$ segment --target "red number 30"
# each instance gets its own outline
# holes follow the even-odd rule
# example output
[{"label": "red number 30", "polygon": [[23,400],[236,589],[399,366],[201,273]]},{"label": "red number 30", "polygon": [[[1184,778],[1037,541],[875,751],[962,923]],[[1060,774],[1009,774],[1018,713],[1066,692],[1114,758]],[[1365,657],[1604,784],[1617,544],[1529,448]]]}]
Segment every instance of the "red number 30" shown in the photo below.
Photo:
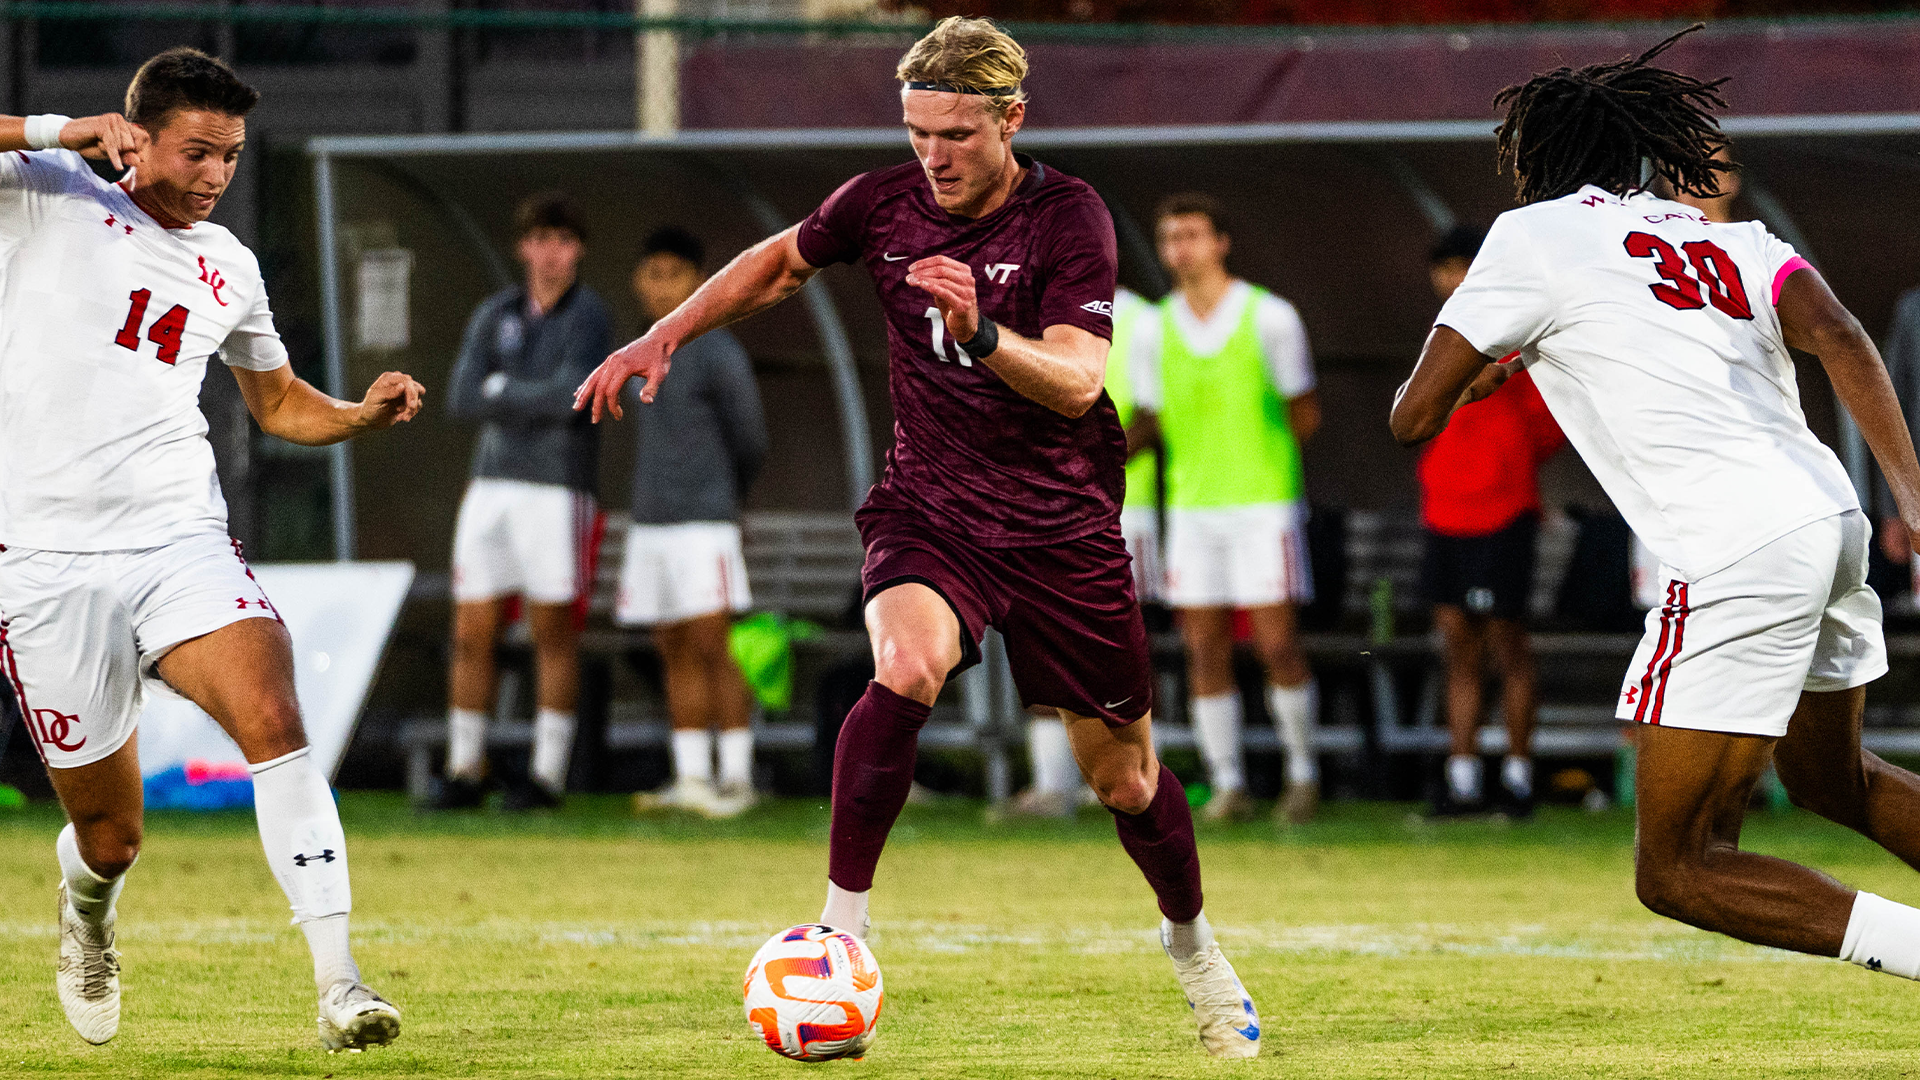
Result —
[{"label": "red number 30", "polygon": [[[157,358],[165,364],[174,365],[179,355],[189,312],[184,306],[176,305],[154,321],[148,329],[146,339],[158,346]],[[139,329],[151,298],[151,290],[139,289],[130,293],[131,307],[125,323],[114,338],[116,344],[131,351],[138,351],[141,343]]]},{"label": "red number 30", "polygon": [[[1664,239],[1645,232],[1632,232],[1625,238],[1625,250],[1634,258],[1656,258],[1656,271],[1664,281],[1649,284],[1649,289],[1657,299],[1678,310],[1702,310],[1708,303],[1731,318],[1747,320],[1754,317],[1737,264],[1725,251],[1710,241],[1700,240],[1684,243],[1678,251]],[[1686,261],[1682,260],[1680,250],[1686,253]]]}]

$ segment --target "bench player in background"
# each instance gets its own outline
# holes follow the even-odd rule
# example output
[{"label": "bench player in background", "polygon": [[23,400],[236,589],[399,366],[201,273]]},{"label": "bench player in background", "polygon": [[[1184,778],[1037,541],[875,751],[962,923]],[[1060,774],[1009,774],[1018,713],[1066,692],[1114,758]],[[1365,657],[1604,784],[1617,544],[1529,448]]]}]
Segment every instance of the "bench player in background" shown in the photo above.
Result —
[{"label": "bench player in background", "polygon": [[1650,65],[1678,34],[1636,59],[1552,72],[1501,92],[1500,160],[1515,173],[1519,207],[1498,218],[1465,280],[1445,305],[1390,418],[1394,436],[1410,445],[1438,434],[1457,405],[1484,397],[1511,373],[1498,359],[1516,351],[1556,419],[1621,512],[1662,561],[1663,597],[1629,670],[1616,713],[1638,727],[1636,889],[1652,911],[1745,941],[1848,960],[1874,970],[1920,978],[1920,910],[1847,888],[1821,872],[1738,848],[1743,814],[1770,758],[1794,803],[1859,832],[1920,867],[1920,778],[1860,748],[1864,685],[1888,670],[1877,596],[1864,583],[1870,527],[1841,462],[1806,427],[1788,346],[1817,355],[1885,473],[1904,522],[1920,525],[1920,466],[1890,382],[1871,341],[1812,266],[1758,223],[1714,223],[1698,210],[1645,192],[1644,166],[1682,190],[1711,195],[1728,164],[1711,157],[1724,140],[1709,110],[1723,104],[1713,84]]},{"label": "bench player in background", "polygon": [[485,794],[485,730],[497,687],[495,651],[511,597],[523,599],[533,643],[537,690],[533,742],[526,781],[506,790],[502,807],[513,811],[556,807],[563,798],[575,734],[581,597],[589,590],[599,516],[594,496],[598,472],[598,432],[571,409],[571,391],[612,346],[611,316],[604,299],[577,278],[586,243],[585,227],[567,198],[557,191],[530,196],[515,209],[516,254],[526,274],[525,283],[502,290],[482,302],[471,317],[448,386],[448,412],[457,419],[483,422],[456,525],[453,558],[454,620],[446,776],[435,807],[451,809],[479,806]]},{"label": "bench player in background", "polygon": [[1312,736],[1318,710],[1317,689],[1297,638],[1296,612],[1313,598],[1305,531],[1306,506],[1300,447],[1320,426],[1319,402],[1305,328],[1291,303],[1228,272],[1231,237],[1222,205],[1209,195],[1189,193],[1164,199],[1155,217],[1158,252],[1176,287],[1133,338],[1130,363],[1139,418],[1132,442],[1157,440],[1165,450],[1168,517],[1166,592],[1187,645],[1192,724],[1215,791],[1202,813],[1210,821],[1249,817],[1241,733],[1243,710],[1233,674],[1233,612],[1244,609],[1267,680],[1267,706],[1286,755],[1286,783],[1275,819],[1297,825],[1311,819],[1318,804],[1318,764]]},{"label": "bench player in background", "polygon": [[[681,809],[716,818],[736,817],[754,804],[750,690],[729,646],[733,619],[752,605],[739,519],[745,495],[766,459],[769,438],[750,356],[732,333],[720,328],[685,343],[674,355],[677,370],[638,421],[631,513],[615,618],[622,625],[651,627],[660,656],[672,728],[673,782],[659,791],[636,794],[635,810]],[[648,320],[659,321],[681,304],[705,281],[705,245],[684,227],[665,226],[648,235],[632,278],[634,291]]]},{"label": "bench player in background", "polygon": [[[326,445],[412,418],[423,389],[402,373],[383,373],[359,403],[334,400],[293,375],[253,254],[222,227],[206,220],[233,177],[257,94],[216,59],[185,47],[161,53],[139,68],[126,95],[126,115],[0,117],[0,567],[0,660],[70,822],[59,835],[59,999],[78,1034],[96,1044],[116,1034],[121,1002],[114,905],[141,845],[143,805],[135,726],[146,691],[168,689],[202,706],[238,744],[252,772],[256,814],[269,865],[311,947],[319,996],[319,1037],[332,1050],[389,1042],[399,1033],[400,1013],[363,984],[347,945],[350,891],[343,831],[328,782],[309,755],[295,694],[290,637],[231,539],[198,398],[209,359],[217,352],[236,378],[250,413],[266,433],[303,445]],[[82,156],[127,169],[118,184],[99,179]]]},{"label": "bench player in background", "polygon": [[887,313],[895,439],[886,474],[857,516],[867,550],[863,579],[877,675],[840,730],[834,773],[826,923],[865,936],[874,867],[912,784],[919,732],[947,679],[979,659],[978,642],[989,624],[1003,633],[1022,704],[1059,710],[1080,768],[1115,819],[1122,844],[1148,878],[1164,916],[1161,935],[1210,1054],[1251,1058],[1259,1049],[1257,1016],[1203,915],[1198,856],[1184,790],[1155,755],[1150,731],[1151,667],[1119,520],[1126,440],[1103,388],[1118,260],[1111,217],[1090,186],[1013,152],[1009,143],[1024,121],[1025,51],[991,21],[944,19],[899,64],[905,126],[918,160],[851,179],[803,222],[749,249],[643,337],[610,357],[580,391],[580,406],[619,416],[618,394],[630,377],[646,378],[643,401],[653,398],[680,343],[780,302],[828,264],[863,260]]}]

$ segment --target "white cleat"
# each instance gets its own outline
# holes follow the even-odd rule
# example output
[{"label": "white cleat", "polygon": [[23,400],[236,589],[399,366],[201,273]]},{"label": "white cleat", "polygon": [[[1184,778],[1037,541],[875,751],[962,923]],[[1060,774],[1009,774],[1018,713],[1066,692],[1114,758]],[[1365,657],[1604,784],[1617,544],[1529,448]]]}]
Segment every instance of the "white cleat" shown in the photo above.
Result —
[{"label": "white cleat", "polygon": [[401,1021],[400,1011],[361,982],[342,981],[334,985],[319,998],[318,1032],[321,1045],[330,1052],[359,1052],[368,1046],[389,1044],[399,1036]]},{"label": "white cleat", "polygon": [[759,798],[749,782],[733,782],[718,785],[709,801],[702,807],[698,808],[699,812],[710,819],[723,820],[740,816],[757,804]]},{"label": "white cleat", "polygon": [[[1185,964],[1175,959],[1174,969],[1197,1023],[1200,1041],[1211,1056],[1218,1058],[1254,1058],[1260,1053],[1260,1032],[1258,1014],[1244,987],[1216,942]],[[1163,949],[1167,943],[1163,930]]]},{"label": "white cleat", "polygon": [[633,809],[636,814],[646,814],[679,811],[711,816],[719,797],[710,781],[682,777],[655,791],[636,793],[633,797]]},{"label": "white cleat", "polygon": [[120,960],[114,948],[115,935],[113,919],[97,931],[81,921],[69,905],[64,880],[57,889],[60,944],[56,981],[59,999],[69,1022],[83,1039],[95,1045],[106,1043],[116,1035],[120,1016]]}]

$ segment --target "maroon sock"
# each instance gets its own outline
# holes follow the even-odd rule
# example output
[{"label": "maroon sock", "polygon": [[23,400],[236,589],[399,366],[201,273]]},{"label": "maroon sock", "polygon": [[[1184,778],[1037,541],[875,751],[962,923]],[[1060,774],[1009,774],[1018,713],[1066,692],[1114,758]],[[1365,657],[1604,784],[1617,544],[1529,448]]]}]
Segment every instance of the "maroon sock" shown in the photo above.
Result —
[{"label": "maroon sock", "polygon": [[1193,823],[1183,786],[1173,772],[1162,763],[1155,797],[1143,813],[1129,814],[1109,808],[1115,818],[1120,841],[1148,881],[1156,895],[1161,912],[1172,922],[1185,923],[1197,918],[1202,909],[1201,877]]},{"label": "maroon sock", "polygon": [[838,739],[833,772],[829,864],[829,880],[845,890],[860,892],[871,888],[874,871],[887,837],[907,799],[914,775],[918,733],[928,720],[931,707],[898,694],[877,682],[871,682],[845,720]]}]

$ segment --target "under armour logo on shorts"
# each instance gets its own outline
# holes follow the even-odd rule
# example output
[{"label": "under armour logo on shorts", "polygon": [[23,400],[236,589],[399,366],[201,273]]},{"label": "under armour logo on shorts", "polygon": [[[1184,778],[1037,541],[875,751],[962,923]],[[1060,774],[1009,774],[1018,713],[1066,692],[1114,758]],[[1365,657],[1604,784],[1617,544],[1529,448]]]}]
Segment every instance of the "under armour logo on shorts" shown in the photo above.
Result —
[{"label": "under armour logo on shorts", "polygon": [[330,849],[324,849],[319,855],[296,854],[293,859],[297,866],[304,867],[311,862],[325,862],[330,863],[335,860],[335,853]]}]

